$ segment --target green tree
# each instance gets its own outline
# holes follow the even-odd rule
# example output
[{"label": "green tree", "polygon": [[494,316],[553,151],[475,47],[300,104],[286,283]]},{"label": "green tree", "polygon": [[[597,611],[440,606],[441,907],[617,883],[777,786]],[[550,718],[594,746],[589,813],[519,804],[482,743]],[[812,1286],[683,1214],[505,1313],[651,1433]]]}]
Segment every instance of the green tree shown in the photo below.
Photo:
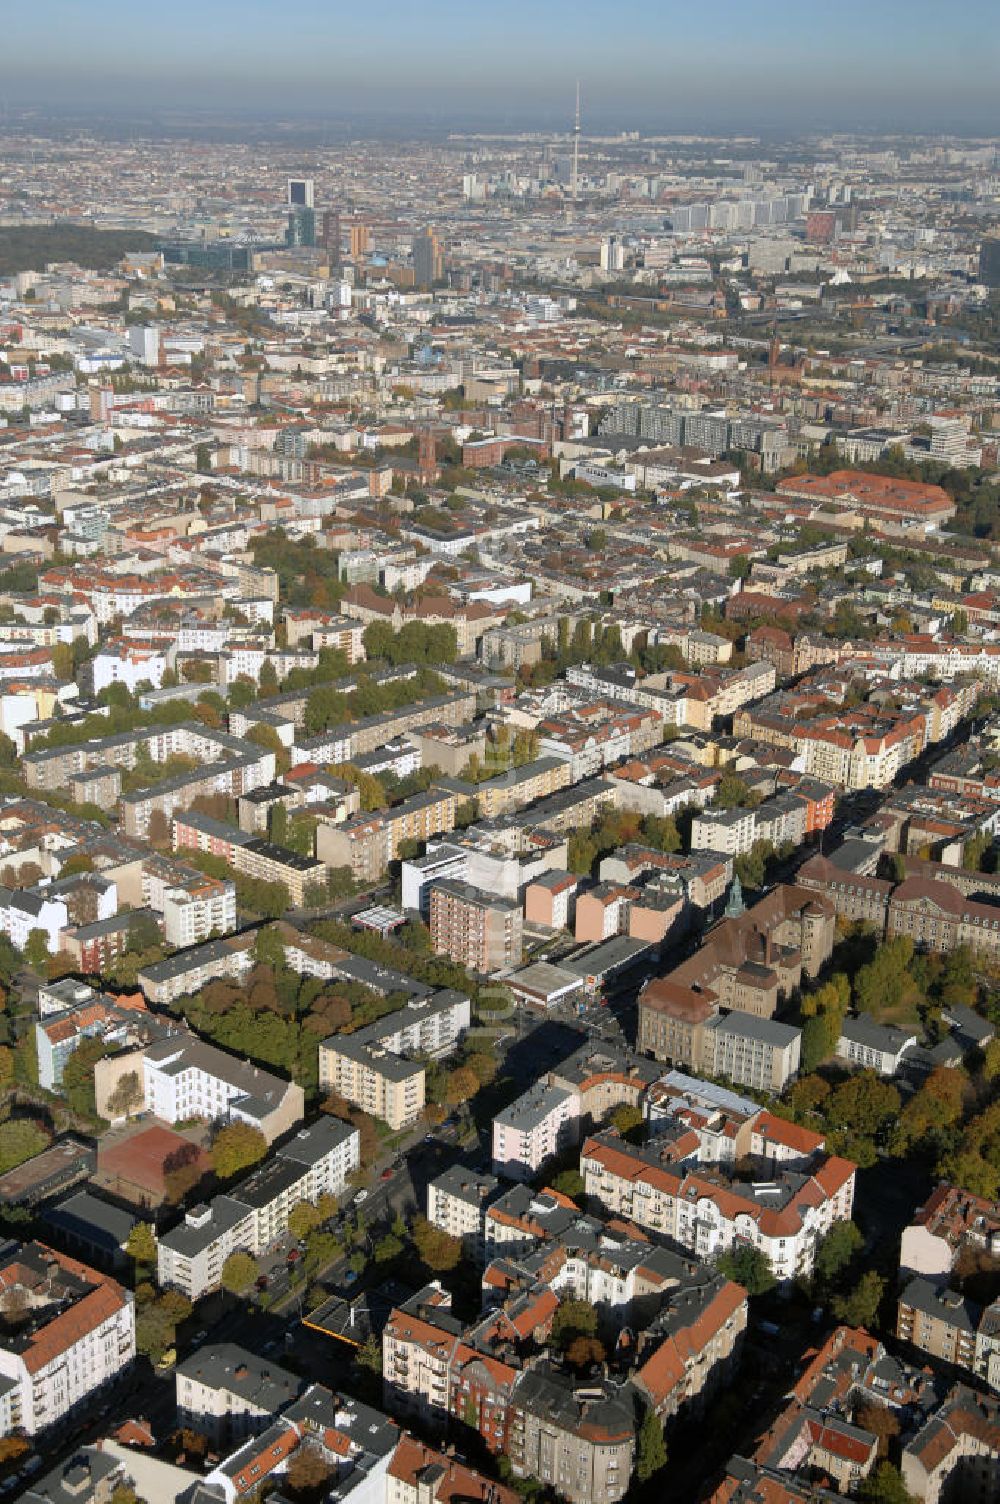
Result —
[{"label": "green tree", "polygon": [[867,1270],[849,1293],[834,1300],[832,1308],[837,1319],[853,1327],[870,1328],[874,1322],[885,1288],[885,1280],[873,1270]]},{"label": "green tree", "polygon": [[263,1159],[267,1151],[267,1142],[262,1132],[248,1124],[234,1121],[220,1129],[213,1142],[211,1153],[213,1168],[220,1179],[229,1179]]},{"label": "green tree", "polygon": [[549,1181],[551,1188],[555,1191],[582,1205],[585,1194],[585,1182],[583,1176],[576,1169],[568,1169],[561,1172]]},{"label": "green tree", "polygon": [[110,1047],[99,1037],[84,1038],[64,1063],[62,1079],[62,1092],[72,1110],[90,1119],[96,1116],[94,1073],[96,1063],[110,1053]]},{"label": "green tree", "polygon": [[906,1488],[901,1474],[898,1468],[888,1461],[881,1461],[868,1477],[862,1480],[858,1490],[859,1499],[865,1504],[915,1504],[913,1497]]},{"label": "green tree", "polygon": [[647,1483],[656,1474],[664,1468],[667,1462],[667,1451],[664,1439],[663,1424],[651,1406],[645,1411],[639,1430],[636,1464],[636,1473],[640,1483]]},{"label": "green tree", "polygon": [[0,1124],[0,1174],[5,1173],[43,1151],[49,1144],[49,1134],[38,1124],[28,1119],[10,1119]]},{"label": "green tree", "polygon": [[25,963],[36,973],[42,973],[46,970],[49,957],[49,952],[47,936],[45,931],[39,928],[32,928],[28,935],[23,951]]},{"label": "green tree", "polygon": [[840,1220],[833,1224],[818,1246],[814,1261],[814,1278],[819,1286],[829,1288],[852,1262],[863,1245],[863,1236],[854,1221]]},{"label": "green tree", "polygon": [[745,580],[750,576],[752,566],[750,558],[746,555],[737,554],[730,560],[729,569],[730,579]]},{"label": "green tree", "polygon": [[323,1220],[317,1207],[307,1201],[301,1201],[291,1208],[288,1218],[288,1226],[290,1234],[297,1240],[302,1240],[322,1224]]},{"label": "green tree", "polygon": [[610,1115],[610,1124],[618,1133],[632,1141],[638,1141],[641,1137],[644,1124],[643,1111],[637,1106],[623,1102],[613,1109]]},{"label": "green tree", "polygon": [[565,1351],[577,1337],[596,1337],[598,1330],[598,1313],[592,1304],[586,1300],[566,1299],[560,1302],[553,1318],[551,1330],[551,1341]]},{"label": "green tree", "polygon": [[221,1278],[222,1287],[231,1293],[239,1294],[247,1290],[258,1276],[258,1266],[256,1261],[250,1254],[237,1250],[226,1259],[222,1269]]},{"label": "green tree", "polygon": [[749,1296],[760,1295],[773,1288],[776,1282],[769,1260],[761,1250],[749,1244],[742,1244],[722,1254],[716,1260],[717,1269],[729,1279],[743,1287]]}]

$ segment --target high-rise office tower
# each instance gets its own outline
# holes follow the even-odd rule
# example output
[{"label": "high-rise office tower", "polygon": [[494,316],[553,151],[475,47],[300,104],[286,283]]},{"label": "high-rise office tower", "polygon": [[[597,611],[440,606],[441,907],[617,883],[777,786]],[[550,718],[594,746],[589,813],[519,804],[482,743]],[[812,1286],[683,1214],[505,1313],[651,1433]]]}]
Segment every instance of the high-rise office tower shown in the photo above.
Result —
[{"label": "high-rise office tower", "polygon": [[413,256],[414,276],[416,287],[429,288],[443,277],[444,269],[444,249],[434,230],[430,228],[423,234],[415,237],[413,244]]},{"label": "high-rise office tower", "polygon": [[286,244],[290,247],[313,247],[316,242],[315,210],[310,207],[296,207],[289,210],[285,237]]},{"label": "high-rise office tower", "polygon": [[301,208],[313,209],[315,205],[314,192],[314,179],[290,178],[287,182],[287,206],[292,209]]},{"label": "high-rise office tower", "polygon": [[341,238],[341,216],[339,210],[328,210],[323,213],[322,224],[321,243],[328,253],[331,268],[336,269],[340,267],[342,261]]},{"label": "high-rise office tower", "polygon": [[353,260],[358,260],[369,252],[371,245],[371,231],[369,226],[362,224],[355,224],[350,227],[350,255]]},{"label": "high-rise office tower", "polygon": [[980,252],[979,275],[981,281],[990,287],[1000,287],[1000,239],[988,238],[983,241]]}]

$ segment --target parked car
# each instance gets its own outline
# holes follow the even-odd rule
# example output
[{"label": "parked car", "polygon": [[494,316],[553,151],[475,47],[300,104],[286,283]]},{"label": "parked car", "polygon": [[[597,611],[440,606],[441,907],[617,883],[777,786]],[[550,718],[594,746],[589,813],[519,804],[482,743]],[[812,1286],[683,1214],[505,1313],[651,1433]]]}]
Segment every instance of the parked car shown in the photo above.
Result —
[{"label": "parked car", "polygon": [[255,1282],[257,1290],[262,1292],[267,1290],[269,1282],[267,1274],[261,1274]]},{"label": "parked car", "polygon": [[356,1194],[354,1198],[354,1204],[359,1205],[367,1199],[368,1195],[368,1190],[362,1187]]}]

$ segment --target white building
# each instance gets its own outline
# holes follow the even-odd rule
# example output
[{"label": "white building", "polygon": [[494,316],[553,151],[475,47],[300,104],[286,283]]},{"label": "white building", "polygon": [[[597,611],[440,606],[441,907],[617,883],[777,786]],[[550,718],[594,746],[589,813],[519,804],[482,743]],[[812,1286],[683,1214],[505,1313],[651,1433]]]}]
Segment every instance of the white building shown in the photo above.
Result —
[{"label": "white building", "polygon": [[259,1129],[270,1143],[302,1120],[304,1105],[302,1088],[198,1039],[167,1039],[149,1047],[143,1057],[144,1109],[168,1124],[199,1118],[211,1123],[229,1120],[243,1121]]},{"label": "white building", "polygon": [[493,1173],[515,1180],[530,1180],[545,1163],[579,1140],[580,1101],[577,1092],[539,1082],[494,1117],[492,1139]]},{"label": "white building", "polygon": [[236,927],[236,901],[235,884],[231,881],[214,880],[207,878],[188,887],[174,887],[166,889],[163,894],[163,911],[165,938],[168,944],[179,950],[206,940],[211,936],[231,933]]},{"label": "white building", "polygon": [[17,1340],[0,1344],[0,1434],[9,1435],[18,1428],[31,1437],[52,1427],[87,1401],[90,1409],[94,1393],[126,1372],[136,1356],[133,1294],[105,1275],[38,1242],[14,1248],[0,1264],[0,1287],[4,1311],[18,1309],[22,1314]]},{"label": "white building", "polygon": [[466,1253],[480,1262],[484,1256],[484,1217],[486,1209],[499,1190],[499,1182],[494,1176],[470,1170],[457,1164],[429,1182],[427,1190],[427,1217],[430,1222],[453,1237],[460,1238]]},{"label": "white building", "polygon": [[879,1075],[890,1076],[895,1075],[906,1052],[915,1048],[917,1044],[916,1034],[903,1030],[877,1024],[870,1017],[862,1016],[845,1018],[836,1047],[836,1056],[856,1066],[875,1070]]},{"label": "white building", "polygon": [[341,1196],[351,1175],[360,1165],[360,1130],[328,1115],[301,1131],[230,1193],[216,1196],[210,1204],[193,1208],[180,1225],[158,1238],[158,1283],[179,1289],[193,1300],[218,1288],[226,1259],[235,1251],[244,1251],[256,1257],[280,1243],[287,1233],[289,1212],[300,1202],[315,1203],[321,1195]]},{"label": "white building", "polygon": [[808,1174],[782,1169],[768,1182],[747,1182],[710,1175],[674,1163],[656,1146],[635,1148],[613,1133],[600,1133],[586,1140],[581,1153],[580,1168],[588,1195],[594,1196],[608,1211],[667,1238],[708,1261],[738,1244],[754,1245],[767,1258],[779,1283],[810,1275],[818,1243],[836,1221],[850,1219],[853,1205],[856,1166],[850,1161],[832,1156],[823,1158]]}]

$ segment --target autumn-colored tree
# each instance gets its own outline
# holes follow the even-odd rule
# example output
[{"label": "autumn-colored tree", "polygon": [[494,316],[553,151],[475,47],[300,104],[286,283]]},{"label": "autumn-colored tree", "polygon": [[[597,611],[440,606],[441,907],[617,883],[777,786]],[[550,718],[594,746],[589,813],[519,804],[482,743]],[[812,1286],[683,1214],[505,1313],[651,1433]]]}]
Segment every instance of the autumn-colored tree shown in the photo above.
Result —
[{"label": "autumn-colored tree", "polygon": [[288,1229],[293,1238],[300,1241],[316,1228],[320,1226],[323,1220],[316,1206],[307,1201],[300,1201],[290,1209],[288,1217]]},{"label": "autumn-colored tree", "polygon": [[241,1122],[233,1122],[220,1129],[215,1138],[211,1152],[213,1168],[220,1179],[229,1179],[263,1159],[267,1151],[267,1141],[260,1130]]},{"label": "autumn-colored tree", "polygon": [[478,1091],[480,1083],[476,1072],[467,1066],[462,1065],[449,1072],[446,1087],[446,1098],[449,1104],[456,1105],[469,1101]]},{"label": "autumn-colored tree", "polygon": [[603,1344],[595,1337],[580,1335],[572,1339],[565,1350],[566,1361],[579,1372],[588,1369],[593,1365],[602,1363],[606,1356]]},{"label": "autumn-colored tree", "polygon": [[462,1240],[452,1236],[419,1214],[412,1224],[412,1236],[415,1249],[423,1263],[434,1273],[446,1273],[456,1268],[462,1259]]},{"label": "autumn-colored tree", "polygon": [[131,1230],[126,1245],[126,1251],[136,1266],[151,1268],[157,1263],[157,1247],[155,1233],[151,1223],[137,1222]]},{"label": "autumn-colored tree", "polygon": [[307,1443],[298,1447],[289,1460],[285,1477],[287,1489],[297,1501],[314,1501],[325,1495],[333,1475],[333,1469],[326,1461],[318,1448]]},{"label": "autumn-colored tree", "polygon": [[890,1444],[900,1433],[901,1425],[897,1413],[888,1407],[872,1403],[861,1407],[855,1415],[856,1424],[876,1437],[878,1441],[878,1456],[884,1459],[888,1454]]},{"label": "autumn-colored tree", "polygon": [[240,1294],[252,1284],[258,1275],[258,1266],[255,1259],[248,1253],[238,1251],[231,1254],[224,1262],[221,1274],[222,1287],[231,1293]]}]

